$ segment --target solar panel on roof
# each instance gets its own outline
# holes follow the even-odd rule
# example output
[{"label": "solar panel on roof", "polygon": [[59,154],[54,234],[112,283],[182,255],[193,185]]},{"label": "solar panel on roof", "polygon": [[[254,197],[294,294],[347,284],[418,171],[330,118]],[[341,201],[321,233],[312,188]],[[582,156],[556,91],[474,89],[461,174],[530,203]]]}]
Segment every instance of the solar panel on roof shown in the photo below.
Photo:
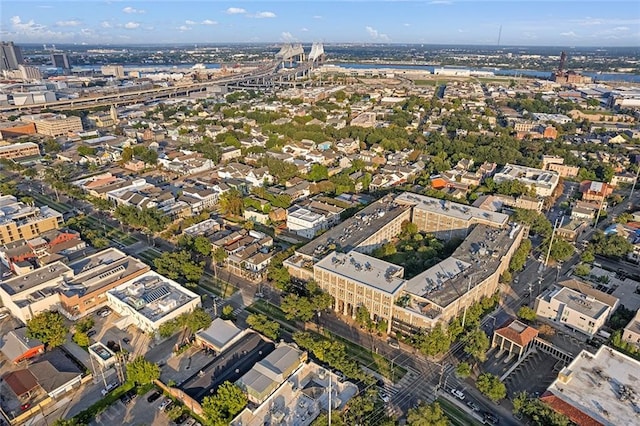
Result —
[{"label": "solar panel on roof", "polygon": [[163,297],[168,294],[169,294],[169,289],[165,286],[161,286],[159,287],[146,293],[142,296],[142,298],[145,302],[150,303]]}]

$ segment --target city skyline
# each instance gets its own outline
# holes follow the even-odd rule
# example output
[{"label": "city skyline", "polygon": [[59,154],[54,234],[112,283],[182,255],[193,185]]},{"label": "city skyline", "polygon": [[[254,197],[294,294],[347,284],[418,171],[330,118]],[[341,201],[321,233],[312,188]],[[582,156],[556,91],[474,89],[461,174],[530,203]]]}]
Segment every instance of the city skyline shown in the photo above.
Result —
[{"label": "city skyline", "polygon": [[134,1],[130,2],[110,1],[64,2],[42,1],[4,1],[1,6],[0,39],[20,43],[122,44],[300,42],[322,41],[328,43],[400,43],[455,44],[552,46],[636,46],[640,44],[640,5],[628,1],[604,2],[583,2],[569,1],[554,3],[545,1],[504,2],[432,0],[427,2],[365,1],[262,1],[216,2]]}]

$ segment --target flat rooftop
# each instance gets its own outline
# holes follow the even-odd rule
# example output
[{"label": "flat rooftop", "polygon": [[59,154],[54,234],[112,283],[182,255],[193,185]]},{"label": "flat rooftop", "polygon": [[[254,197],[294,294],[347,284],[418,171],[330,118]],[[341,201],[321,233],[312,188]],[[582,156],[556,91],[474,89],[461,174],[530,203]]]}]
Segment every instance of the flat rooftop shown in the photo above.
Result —
[{"label": "flat rooftop", "polygon": [[[515,235],[522,230],[518,225],[503,229],[498,229],[485,225],[478,224],[474,228],[450,257],[442,262],[443,266],[437,265],[424,272],[432,271],[436,273],[440,271],[440,283],[429,286],[424,273],[414,277],[411,281],[418,279],[414,284],[413,288],[416,294],[443,308],[452,303],[468,291],[470,280],[472,289],[495,272],[502,258],[515,242]],[[422,294],[418,294],[424,289],[428,290]],[[422,276],[422,282],[418,281]]]},{"label": "flat rooftop", "polygon": [[597,319],[606,314],[606,312],[609,306],[591,297],[566,287],[562,287],[558,292],[552,295],[553,298],[564,304],[571,309],[592,318]]},{"label": "flat rooftop", "polygon": [[237,327],[230,321],[224,320],[221,318],[216,318],[207,329],[197,332],[196,335],[212,345],[219,350],[223,348],[234,339],[242,333],[242,330]]},{"label": "flat rooftop", "polygon": [[[551,384],[548,390],[560,399],[579,409],[602,424],[614,426],[640,424],[640,411],[636,406],[640,393],[640,362],[604,345],[599,348],[595,355],[583,350],[560,374],[558,379]],[[569,380],[562,380],[564,375]]]},{"label": "flat rooftop", "polygon": [[348,252],[352,250],[405,211],[408,207],[397,204],[394,200],[394,196],[387,196],[371,204],[352,217],[339,224],[304,246],[297,250],[298,253],[318,259],[323,257],[332,250],[336,250],[342,252]]},{"label": "flat rooftop", "polygon": [[156,322],[170,313],[195,299],[199,299],[199,296],[170,279],[152,271],[149,271],[107,292],[109,294],[130,306],[152,322]]},{"label": "flat rooftop", "polygon": [[488,221],[493,223],[498,227],[503,226],[509,221],[509,216],[505,214],[486,210],[475,207],[413,193],[405,192],[396,197],[396,202],[411,205],[416,209],[467,221],[478,220]]},{"label": "flat rooftop", "polygon": [[250,370],[255,364],[263,359],[275,349],[275,345],[261,338],[257,333],[249,332],[230,347],[214,357],[212,361],[178,386],[183,391],[191,397],[200,402],[207,396],[212,395],[223,382],[228,381],[234,383]]},{"label": "flat rooftop", "polygon": [[3,282],[0,286],[5,292],[11,296],[26,292],[41,285],[48,283],[56,285],[62,281],[64,276],[71,277],[73,273],[71,268],[61,262],[55,262],[46,266],[37,269],[24,275],[9,279]]},{"label": "flat rooftop", "polygon": [[404,289],[408,292],[420,296],[424,296],[438,290],[442,289],[447,281],[454,278],[463,273],[472,265],[452,257],[449,257],[413,278],[407,281]]},{"label": "flat rooftop", "polygon": [[74,271],[74,276],[71,281],[62,286],[61,290],[68,298],[75,294],[82,296],[89,292],[93,291],[106,286],[116,281],[127,277],[149,268],[146,264],[139,260],[127,255],[120,251],[114,248],[109,248],[92,255],[81,259],[70,264],[69,267]]},{"label": "flat rooftop", "polygon": [[325,270],[385,293],[392,295],[396,294],[405,282],[402,278],[404,272],[404,268],[400,266],[354,251],[345,254],[336,252],[331,253],[317,263],[315,267],[321,270]]}]

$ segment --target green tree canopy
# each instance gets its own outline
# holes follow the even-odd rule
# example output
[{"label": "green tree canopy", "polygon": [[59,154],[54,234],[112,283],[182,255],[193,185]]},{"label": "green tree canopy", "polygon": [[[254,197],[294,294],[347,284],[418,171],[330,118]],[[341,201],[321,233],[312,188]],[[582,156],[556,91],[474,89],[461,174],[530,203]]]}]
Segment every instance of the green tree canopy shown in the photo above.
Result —
[{"label": "green tree canopy", "polygon": [[43,311],[27,321],[27,337],[40,340],[41,341],[50,348],[61,346],[65,341],[69,330],[64,321],[64,317],[60,313],[51,311]]},{"label": "green tree canopy", "polygon": [[280,331],[280,325],[278,322],[270,320],[266,315],[262,314],[251,314],[246,318],[247,325],[260,333],[273,340],[278,339]]},{"label": "green tree canopy", "polygon": [[471,368],[470,364],[466,362],[462,362],[456,366],[456,370],[455,371],[457,376],[464,379],[470,376],[472,371]]},{"label": "green tree canopy", "polygon": [[282,299],[281,306],[282,311],[285,313],[285,317],[290,320],[297,319],[304,321],[309,321],[315,316],[315,309],[311,302],[307,297],[299,296],[295,294],[288,294]]},{"label": "green tree canopy", "polygon": [[536,311],[533,309],[527,306],[524,306],[520,307],[517,313],[518,318],[522,319],[526,321],[535,321],[537,317],[536,315]]},{"label": "green tree canopy", "polygon": [[215,394],[211,396],[207,396],[203,398],[202,408],[205,415],[207,425],[212,426],[227,426],[232,419],[245,407],[248,401],[247,397],[243,391],[236,385],[228,381],[219,386]]},{"label": "green tree canopy", "polygon": [[476,385],[479,391],[493,401],[497,401],[502,399],[506,397],[506,386],[500,381],[498,377],[492,374],[488,373],[482,373],[478,378]]},{"label": "green tree canopy", "polygon": [[127,376],[129,380],[140,385],[143,385],[151,383],[160,378],[160,368],[154,363],[147,360],[142,356],[138,356],[132,361],[127,364]]},{"label": "green tree canopy", "polygon": [[430,404],[425,404],[423,403],[416,407],[409,410],[407,418],[407,423],[412,426],[447,426],[451,424],[441,408],[438,402],[434,402]]},{"label": "green tree canopy", "polygon": [[464,344],[463,350],[468,354],[472,356],[479,361],[482,362],[486,360],[486,353],[489,348],[489,340],[487,336],[481,328],[476,328],[466,333],[462,340]]}]

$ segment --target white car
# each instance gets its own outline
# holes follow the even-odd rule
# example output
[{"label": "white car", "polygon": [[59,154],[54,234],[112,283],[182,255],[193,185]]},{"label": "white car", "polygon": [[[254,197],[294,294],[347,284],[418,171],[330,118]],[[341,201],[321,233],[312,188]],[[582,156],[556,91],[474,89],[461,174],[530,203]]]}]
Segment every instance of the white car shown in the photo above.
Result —
[{"label": "white car", "polygon": [[106,388],[102,389],[102,391],[101,392],[103,396],[107,395],[109,392],[118,386],[118,383],[114,382],[109,384],[108,384]]},{"label": "white car", "polygon": [[454,396],[461,400],[464,400],[465,398],[465,396],[463,392],[457,389],[452,389],[451,392]]},{"label": "white car", "polygon": [[380,392],[379,395],[383,402],[388,403],[390,401],[390,397],[385,393],[384,392]]},{"label": "white car", "polygon": [[170,400],[165,398],[158,407],[159,410],[164,410],[164,409],[170,402]]}]

